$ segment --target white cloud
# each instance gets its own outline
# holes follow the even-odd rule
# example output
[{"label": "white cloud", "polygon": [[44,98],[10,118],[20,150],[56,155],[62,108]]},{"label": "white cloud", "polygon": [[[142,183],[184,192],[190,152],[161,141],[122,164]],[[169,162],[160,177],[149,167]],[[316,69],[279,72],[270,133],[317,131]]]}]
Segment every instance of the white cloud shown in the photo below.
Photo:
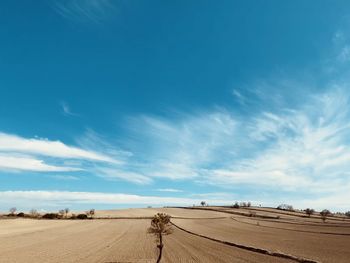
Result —
[{"label": "white cloud", "polygon": [[4,156],[0,155],[0,170],[4,170],[25,171],[48,172],[61,172],[74,171],[78,171],[83,170],[79,168],[69,167],[57,166],[45,164],[42,160],[33,159],[33,158],[18,157]]},{"label": "white cloud", "polygon": [[82,159],[114,163],[117,163],[118,161],[110,157],[103,154],[90,151],[67,145],[59,141],[51,141],[47,139],[39,139],[33,138],[29,139],[10,134],[0,133],[0,152],[12,152],[33,154],[54,157],[61,158]]}]

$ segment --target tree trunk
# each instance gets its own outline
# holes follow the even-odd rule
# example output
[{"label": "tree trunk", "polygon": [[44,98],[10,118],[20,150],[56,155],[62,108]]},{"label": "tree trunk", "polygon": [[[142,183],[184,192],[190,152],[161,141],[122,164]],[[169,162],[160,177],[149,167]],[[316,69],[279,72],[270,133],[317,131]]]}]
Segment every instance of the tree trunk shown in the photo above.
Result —
[{"label": "tree trunk", "polygon": [[159,247],[158,245],[159,251],[159,255],[157,261],[157,263],[160,263],[162,256],[163,243],[162,240],[162,235],[160,232],[159,237]]}]

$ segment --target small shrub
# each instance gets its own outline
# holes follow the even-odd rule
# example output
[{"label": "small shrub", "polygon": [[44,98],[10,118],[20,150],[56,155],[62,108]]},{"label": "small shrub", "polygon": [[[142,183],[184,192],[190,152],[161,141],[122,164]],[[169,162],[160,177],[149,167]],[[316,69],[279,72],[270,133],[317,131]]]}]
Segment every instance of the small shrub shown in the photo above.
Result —
[{"label": "small shrub", "polygon": [[57,213],[47,213],[43,215],[42,218],[47,219],[59,219],[60,217],[61,216]]},{"label": "small shrub", "polygon": [[95,214],[95,209],[91,209],[85,213],[87,214],[85,215],[90,216],[91,220]]},{"label": "small shrub", "polygon": [[350,211],[347,211],[345,214],[345,216],[349,217],[350,219]]},{"label": "small shrub", "polygon": [[17,214],[17,217],[25,217],[26,215],[22,212],[21,212]]},{"label": "small shrub", "polygon": [[75,217],[78,219],[84,220],[89,218],[88,217],[86,214],[79,214]]}]

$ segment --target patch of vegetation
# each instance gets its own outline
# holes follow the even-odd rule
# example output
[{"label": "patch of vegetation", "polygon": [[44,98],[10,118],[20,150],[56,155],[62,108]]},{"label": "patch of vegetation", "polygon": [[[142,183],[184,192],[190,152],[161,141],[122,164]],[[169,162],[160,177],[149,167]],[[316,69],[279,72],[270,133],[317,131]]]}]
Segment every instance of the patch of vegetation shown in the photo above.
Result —
[{"label": "patch of vegetation", "polygon": [[309,218],[313,213],[314,215],[315,210],[310,208],[308,208],[304,210],[305,212],[308,216]]},{"label": "patch of vegetation", "polygon": [[251,207],[251,202],[242,202],[238,205],[241,207]]},{"label": "patch of vegetation", "polygon": [[325,209],[321,211],[320,214],[323,222],[325,223],[327,217],[331,215],[331,212],[327,209]]},{"label": "patch of vegetation", "polygon": [[237,208],[235,209],[240,208],[240,206],[237,201],[236,203],[235,201],[235,204],[231,207],[233,208]]},{"label": "patch of vegetation", "polygon": [[42,218],[45,219],[59,219],[62,217],[57,213],[47,213],[43,215]]},{"label": "patch of vegetation", "polygon": [[22,212],[21,212],[17,214],[17,217],[26,217],[27,215]]},{"label": "patch of vegetation", "polygon": [[292,205],[284,204],[280,204],[277,208],[277,209],[282,210],[290,211],[294,212],[295,211]]},{"label": "patch of vegetation", "polygon": [[76,217],[76,219],[80,219],[83,220],[88,219],[88,216],[85,214],[78,214]]}]

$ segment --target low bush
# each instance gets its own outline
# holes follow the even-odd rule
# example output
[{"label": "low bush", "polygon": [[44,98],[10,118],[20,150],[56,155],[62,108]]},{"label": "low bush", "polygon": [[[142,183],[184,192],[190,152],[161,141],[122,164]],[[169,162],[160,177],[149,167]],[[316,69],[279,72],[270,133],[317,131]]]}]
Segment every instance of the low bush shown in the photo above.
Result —
[{"label": "low bush", "polygon": [[75,217],[78,219],[85,220],[83,219],[88,219],[88,216],[85,214],[79,214]]},{"label": "low bush", "polygon": [[47,213],[43,215],[42,218],[45,219],[57,219],[61,218],[59,214],[57,213]]},{"label": "low bush", "polygon": [[26,215],[22,212],[21,212],[17,214],[17,217],[25,217]]}]

